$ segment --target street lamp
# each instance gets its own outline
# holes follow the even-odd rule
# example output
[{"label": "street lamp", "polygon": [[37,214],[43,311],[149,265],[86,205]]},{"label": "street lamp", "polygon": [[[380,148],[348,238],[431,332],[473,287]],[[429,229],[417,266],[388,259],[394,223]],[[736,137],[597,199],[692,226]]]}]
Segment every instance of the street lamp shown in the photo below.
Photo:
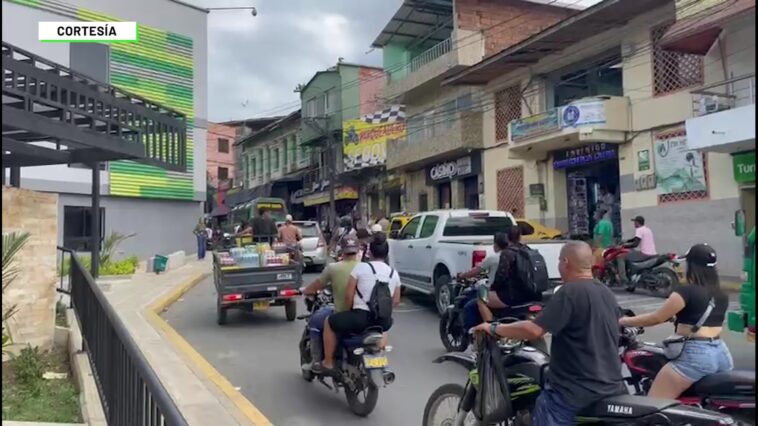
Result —
[{"label": "street lamp", "polygon": [[205,9],[209,11],[224,10],[250,10],[251,14],[253,17],[257,16],[257,9],[254,7],[219,7],[217,8],[207,8]]}]

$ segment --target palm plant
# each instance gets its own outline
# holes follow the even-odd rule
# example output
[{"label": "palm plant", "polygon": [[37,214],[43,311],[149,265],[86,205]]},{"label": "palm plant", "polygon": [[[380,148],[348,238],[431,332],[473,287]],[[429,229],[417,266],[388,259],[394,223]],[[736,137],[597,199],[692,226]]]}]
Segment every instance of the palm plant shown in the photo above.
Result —
[{"label": "palm plant", "polygon": [[122,234],[115,231],[112,231],[104,241],[101,249],[100,260],[100,265],[105,265],[111,262],[115,255],[117,247],[124,241],[137,235],[136,233],[128,234]]},{"label": "palm plant", "polygon": [[18,270],[15,264],[16,256],[27,242],[30,236],[30,233],[20,233],[15,232],[7,234],[3,234],[2,243],[2,293],[3,297],[2,314],[2,343],[3,353],[5,353],[5,348],[13,342],[7,324],[11,317],[17,312],[17,305],[7,305],[4,303],[5,299],[5,291],[13,282],[18,274]]}]

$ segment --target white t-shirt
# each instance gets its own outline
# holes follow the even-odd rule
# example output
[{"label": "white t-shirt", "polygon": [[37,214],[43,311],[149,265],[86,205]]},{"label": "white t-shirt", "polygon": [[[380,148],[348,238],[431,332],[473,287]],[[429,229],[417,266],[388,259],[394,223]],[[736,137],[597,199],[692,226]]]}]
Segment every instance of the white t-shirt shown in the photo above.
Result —
[{"label": "white t-shirt", "polygon": [[499,265],[500,257],[500,253],[498,252],[486,257],[483,262],[478,266],[487,273],[488,279],[488,285],[491,286],[494,282],[497,271]]},{"label": "white t-shirt", "polygon": [[[362,262],[356,265],[351,274],[352,277],[357,279],[357,290],[354,296],[353,305],[353,309],[369,310],[366,302],[370,299],[373,288],[377,280],[389,283],[390,294],[394,295],[395,289],[400,286],[400,281],[398,273],[385,263],[380,261],[370,261],[376,272],[375,276],[367,262]],[[363,296],[363,298],[359,297],[358,290]]]}]

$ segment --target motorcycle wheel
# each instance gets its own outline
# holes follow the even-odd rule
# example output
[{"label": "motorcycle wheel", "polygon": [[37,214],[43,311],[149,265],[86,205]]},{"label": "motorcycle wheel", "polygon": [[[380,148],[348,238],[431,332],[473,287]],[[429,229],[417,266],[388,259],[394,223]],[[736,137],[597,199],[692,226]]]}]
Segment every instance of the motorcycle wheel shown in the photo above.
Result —
[{"label": "motorcycle wheel", "polygon": [[357,390],[353,390],[346,386],[345,389],[345,393],[348,405],[351,411],[358,416],[365,417],[369,415],[375,408],[378,400],[378,394],[379,390],[377,386],[372,383],[368,380],[366,380],[366,384],[363,389]]},{"label": "motorcycle wheel", "polygon": [[449,352],[463,352],[469,347],[469,335],[463,326],[462,321],[459,319],[451,324],[449,320],[450,312],[446,311],[440,319],[439,326],[439,334],[444,347]]},{"label": "motorcycle wheel", "polygon": [[679,283],[679,278],[675,271],[668,268],[661,268],[655,271],[655,284],[649,287],[651,294],[655,296],[665,298],[669,296],[673,290],[674,286]]},{"label": "motorcycle wheel", "polygon": [[309,339],[307,335],[308,332],[306,328],[303,335],[299,346],[300,354],[300,358],[301,372],[303,379],[308,382],[312,382],[314,380],[315,376],[312,371],[303,369],[302,366],[303,365],[312,363],[311,349]]},{"label": "motorcycle wheel", "polygon": [[[451,383],[443,385],[436,389],[429,398],[426,404],[423,415],[422,426],[445,426],[454,424],[458,414],[457,410],[465,391],[463,386]],[[472,412],[468,412],[464,420],[464,426],[470,426],[478,425],[476,418]]]},{"label": "motorcycle wheel", "polygon": [[297,315],[297,304],[295,300],[290,300],[286,302],[285,306],[285,310],[286,320],[289,321],[293,321],[296,319]]}]

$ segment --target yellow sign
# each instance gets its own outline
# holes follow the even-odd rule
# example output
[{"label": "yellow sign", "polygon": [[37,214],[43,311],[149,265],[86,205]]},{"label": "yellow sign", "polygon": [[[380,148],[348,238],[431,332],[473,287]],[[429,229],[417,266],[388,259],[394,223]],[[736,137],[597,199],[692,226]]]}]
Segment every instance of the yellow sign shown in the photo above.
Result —
[{"label": "yellow sign", "polygon": [[404,139],[406,135],[406,128],[405,121],[401,120],[379,123],[369,123],[361,119],[343,121],[343,149],[345,170],[353,170],[365,167],[384,165],[386,160],[387,144],[388,140]]},{"label": "yellow sign", "polygon": [[257,206],[258,209],[283,209],[284,207],[282,204],[278,203],[258,203]]},{"label": "yellow sign", "polygon": [[[358,190],[353,187],[341,187],[336,189],[335,194],[335,200],[357,200],[359,197]],[[303,201],[304,206],[311,206],[323,204],[329,202],[329,192],[327,191],[306,196]]]}]

